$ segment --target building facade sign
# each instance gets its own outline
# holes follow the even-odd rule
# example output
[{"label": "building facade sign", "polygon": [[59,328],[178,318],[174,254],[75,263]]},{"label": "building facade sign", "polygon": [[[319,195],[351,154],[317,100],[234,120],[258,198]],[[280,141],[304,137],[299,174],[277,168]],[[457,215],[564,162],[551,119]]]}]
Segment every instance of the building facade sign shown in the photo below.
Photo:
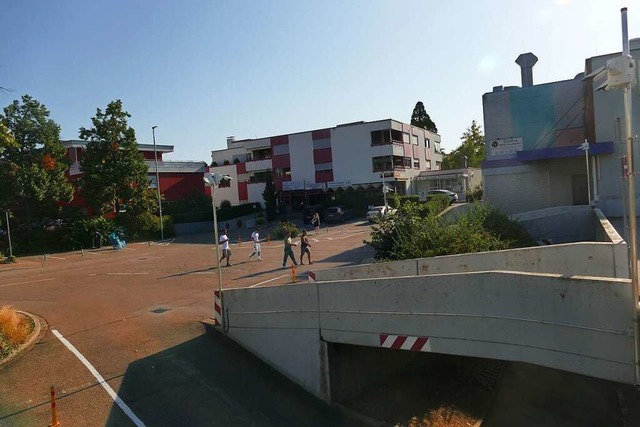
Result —
[{"label": "building facade sign", "polygon": [[523,138],[498,138],[491,141],[490,146],[490,155],[493,156],[501,155],[514,154],[518,151],[523,151]]}]

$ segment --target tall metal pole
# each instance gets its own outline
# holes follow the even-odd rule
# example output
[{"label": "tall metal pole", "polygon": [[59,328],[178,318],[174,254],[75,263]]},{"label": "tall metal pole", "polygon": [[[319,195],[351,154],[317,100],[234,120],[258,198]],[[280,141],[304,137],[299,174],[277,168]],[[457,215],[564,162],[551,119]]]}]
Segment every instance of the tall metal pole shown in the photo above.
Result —
[{"label": "tall metal pole", "polygon": [[152,126],[153,143],[154,149],[154,159],[155,167],[156,183],[158,203],[160,219],[161,235],[161,240],[164,240],[163,227],[163,218],[161,200],[161,195],[159,175],[158,169],[155,134],[155,129],[158,126]]},{"label": "tall metal pole", "polygon": [[591,202],[591,189],[590,172],[588,154],[589,150],[589,146],[587,141],[585,138],[585,143],[586,147],[585,152],[586,168],[587,174],[588,194],[588,203],[590,206]]},{"label": "tall metal pole", "polygon": [[[636,216],[635,187],[634,183],[635,177],[634,167],[632,125],[631,119],[632,115],[631,84],[628,84],[624,89],[625,131],[627,155],[629,203],[629,210],[630,262],[630,268],[633,302],[633,315],[634,337],[635,343],[634,347],[635,365],[635,386],[639,385],[640,381],[640,357],[638,329],[638,303],[639,299],[638,282],[637,247],[637,231]],[[627,21],[627,8],[621,8],[622,28],[623,55],[630,55],[628,36]]]},{"label": "tall metal pole", "polygon": [[[218,227],[216,207],[215,196],[215,186],[218,185],[214,182],[210,184],[212,199],[213,216],[214,230],[214,235],[216,251],[216,260],[218,283],[218,289],[220,297],[221,307],[224,307],[223,295],[222,290],[222,279],[220,261],[220,245],[218,233]],[[223,315],[222,322],[223,326],[225,321]]]},{"label": "tall metal pole", "polygon": [[5,211],[6,222],[7,228],[8,237],[9,249],[9,255],[11,259],[13,257],[12,253],[12,249],[11,236],[9,220],[8,211]]}]

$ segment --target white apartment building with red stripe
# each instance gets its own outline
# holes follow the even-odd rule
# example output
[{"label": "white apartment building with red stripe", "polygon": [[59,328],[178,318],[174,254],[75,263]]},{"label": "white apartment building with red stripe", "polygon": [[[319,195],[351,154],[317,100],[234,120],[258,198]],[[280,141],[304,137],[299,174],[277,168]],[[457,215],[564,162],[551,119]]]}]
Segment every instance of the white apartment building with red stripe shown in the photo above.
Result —
[{"label": "white apartment building with red stripe", "polygon": [[368,190],[381,188],[383,180],[399,194],[416,194],[413,179],[422,171],[440,170],[442,158],[439,135],[417,127],[391,119],[385,119],[380,121],[347,123],[328,128],[262,138],[237,140],[233,137],[228,137],[226,149],[212,151],[212,172],[219,172],[233,178],[229,186],[216,189],[216,201],[218,205],[225,199],[234,205],[252,202],[262,202],[266,175],[271,173],[282,202],[289,206],[300,204],[313,204],[325,200],[337,189]]}]

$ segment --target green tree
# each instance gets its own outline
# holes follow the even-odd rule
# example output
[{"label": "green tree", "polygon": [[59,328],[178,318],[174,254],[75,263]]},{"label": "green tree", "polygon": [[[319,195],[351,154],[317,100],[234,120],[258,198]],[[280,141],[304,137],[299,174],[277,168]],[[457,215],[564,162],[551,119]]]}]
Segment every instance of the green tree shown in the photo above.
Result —
[{"label": "green tree", "polygon": [[65,158],[66,151],[60,142],[60,127],[49,117],[50,113],[44,105],[28,95],[23,95],[20,101],[16,100],[3,109],[4,114],[0,114],[0,184],[0,206],[15,208],[27,223],[38,216],[53,215],[59,210],[58,201],[69,202],[73,195],[73,187],[67,181],[65,173],[68,169],[68,162]]},{"label": "green tree", "polygon": [[142,154],[138,149],[134,129],[128,125],[127,120],[131,115],[123,109],[121,99],[109,103],[104,112],[99,108],[92,120],[93,128],[80,128],[80,138],[88,142],[85,152],[80,162],[83,174],[80,180],[80,191],[90,207],[98,214],[103,214],[113,210],[114,206],[119,207],[118,199],[127,205],[127,213],[133,215],[151,212],[155,207],[154,196],[149,188],[148,169]]},{"label": "green tree", "polygon": [[462,144],[450,153],[445,155],[442,162],[442,169],[455,169],[465,167],[465,160],[468,167],[480,167],[485,158],[486,150],[484,140],[484,136],[480,127],[474,119],[471,125],[463,134],[461,138]]},{"label": "green tree", "polygon": [[262,194],[265,202],[267,221],[274,221],[277,216],[277,190],[273,181],[271,173],[266,174],[265,189]]},{"label": "green tree", "polygon": [[411,116],[411,125],[426,129],[431,132],[438,133],[436,125],[431,119],[429,115],[426,111],[424,105],[422,101],[418,101],[415,106],[413,112]]}]

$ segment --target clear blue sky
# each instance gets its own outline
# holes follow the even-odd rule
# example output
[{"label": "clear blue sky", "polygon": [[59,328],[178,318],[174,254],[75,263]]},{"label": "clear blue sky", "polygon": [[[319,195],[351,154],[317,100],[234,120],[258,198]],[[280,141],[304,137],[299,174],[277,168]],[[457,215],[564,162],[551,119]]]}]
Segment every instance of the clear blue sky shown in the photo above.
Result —
[{"label": "clear blue sky", "polygon": [[620,7],[629,5],[629,37],[640,37],[640,4],[615,0],[521,0],[462,1],[342,0],[166,1],[3,0],[0,57],[0,85],[14,90],[0,95],[1,107],[28,93],[50,108],[51,116],[62,128],[61,139],[77,139],[80,126],[88,127],[97,107],[104,109],[111,100],[122,99],[140,143],[151,143],[151,126],[156,125],[156,143],[176,146],[168,160],[200,160],[210,162],[210,150],[225,148],[227,135],[243,138],[263,137],[334,126],[341,123],[391,118],[408,122],[416,101],[423,101],[442,138],[443,146],[448,152],[459,145],[459,138],[474,118],[482,124],[482,95],[496,85],[520,85],[520,71],[514,61],[519,54],[531,51],[540,58],[534,69],[534,84],[572,78],[584,69],[584,58],[621,50]]}]

